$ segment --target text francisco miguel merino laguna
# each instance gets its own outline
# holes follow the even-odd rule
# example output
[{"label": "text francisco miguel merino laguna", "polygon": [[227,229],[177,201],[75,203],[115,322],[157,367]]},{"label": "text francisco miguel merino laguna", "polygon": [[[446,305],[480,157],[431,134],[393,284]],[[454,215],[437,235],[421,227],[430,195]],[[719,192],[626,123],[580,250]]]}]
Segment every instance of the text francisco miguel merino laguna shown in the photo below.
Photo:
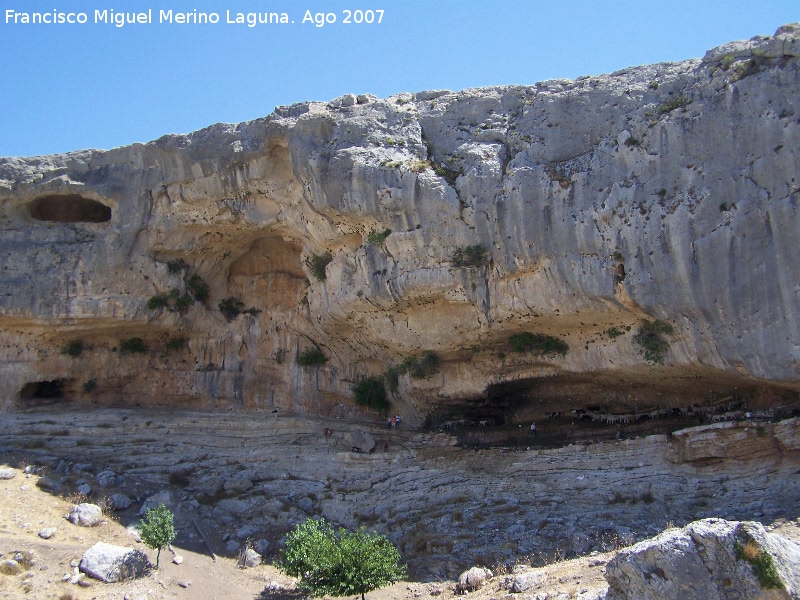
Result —
[{"label": "text francisco miguel merino laguna", "polygon": [[[155,11],[151,9],[139,12],[120,12],[109,9],[93,11],[93,19],[90,20],[90,13],[82,12],[65,12],[55,9],[49,12],[22,12],[7,8],[4,14],[6,24],[22,24],[67,25],[92,23],[97,24],[108,24],[120,27],[130,24],[151,24],[155,22],[163,24],[216,24],[221,23],[246,25],[252,28],[259,24],[287,24],[291,22],[286,12],[255,12],[245,13],[226,10],[224,22],[218,12],[200,12],[195,10],[188,12],[180,12],[172,10],[157,10],[158,21],[154,21]],[[308,19],[313,21],[310,11],[306,11]]]}]

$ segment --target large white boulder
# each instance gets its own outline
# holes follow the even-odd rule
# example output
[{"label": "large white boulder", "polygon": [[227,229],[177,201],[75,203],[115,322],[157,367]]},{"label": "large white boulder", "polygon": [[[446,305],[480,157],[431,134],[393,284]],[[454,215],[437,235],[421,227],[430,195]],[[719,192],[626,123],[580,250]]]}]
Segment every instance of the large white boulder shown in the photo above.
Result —
[{"label": "large white boulder", "polygon": [[[775,600],[800,598],[800,544],[766,531],[761,524],[753,522],[731,522],[720,519],[706,519],[692,523],[681,529],[671,529],[655,537],[620,551],[607,565],[606,578],[609,584],[608,600],[662,600],[668,598],[684,600],[722,600],[733,597],[730,590],[736,590],[738,600],[752,600],[769,598]],[[770,577],[763,574],[770,571]]]},{"label": "large white boulder", "polygon": [[140,551],[132,548],[112,545],[102,542],[98,542],[84,553],[79,568],[84,573],[103,582],[110,583],[143,576],[147,571],[150,565],[149,561],[146,555]]}]

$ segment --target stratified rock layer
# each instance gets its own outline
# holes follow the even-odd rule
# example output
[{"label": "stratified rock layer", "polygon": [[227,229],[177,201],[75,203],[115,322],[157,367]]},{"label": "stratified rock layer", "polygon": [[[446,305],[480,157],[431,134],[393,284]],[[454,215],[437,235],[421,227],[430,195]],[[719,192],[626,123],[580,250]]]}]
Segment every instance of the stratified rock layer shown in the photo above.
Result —
[{"label": "stratified rock layer", "polygon": [[[441,358],[437,374],[419,381],[402,374],[393,402],[409,424],[492,400],[492,387],[521,380],[534,390],[554,374],[560,384],[527,397],[531,416],[548,396],[564,406],[591,393],[595,404],[686,406],[688,399],[714,400],[746,388],[753,403],[784,406],[796,402],[800,345],[798,190],[800,131],[799,26],[785,26],[772,37],[728,44],[698,60],[631,68],[603,76],[459,92],[435,91],[376,99],[368,95],[278,108],[270,117],[107,151],[83,151],[58,156],[0,159],[0,405],[62,399],[203,406],[231,405],[335,414],[352,412],[351,385],[361,377],[381,374],[404,358],[430,349]],[[633,338],[642,320],[655,318],[673,325],[663,367],[647,364]],[[570,345],[563,357],[510,353],[508,337],[523,330],[557,336]],[[327,363],[302,367],[295,358],[309,349],[323,350]],[[458,250],[481,245],[484,260],[453,260]],[[192,302],[203,294],[187,283],[194,274],[209,284],[207,300]],[[216,309],[228,297],[227,306],[250,311],[238,315]]]}]

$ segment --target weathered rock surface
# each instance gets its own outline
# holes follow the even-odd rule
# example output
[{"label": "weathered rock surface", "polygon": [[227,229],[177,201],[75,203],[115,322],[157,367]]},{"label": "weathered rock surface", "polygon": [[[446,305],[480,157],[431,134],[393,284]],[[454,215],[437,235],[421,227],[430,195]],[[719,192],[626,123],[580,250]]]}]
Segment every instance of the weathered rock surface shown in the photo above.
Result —
[{"label": "weathered rock surface", "polygon": [[89,503],[82,503],[72,507],[68,516],[69,523],[84,527],[92,527],[101,524],[103,520],[103,516],[101,507],[97,505]]},{"label": "weathered rock surface", "polygon": [[[267,118],[116,149],[0,161],[0,402],[4,407],[63,399],[207,407],[238,406],[345,416],[362,414],[352,401],[352,382],[380,374],[407,357],[430,349],[441,358],[436,376],[419,380],[401,374],[393,401],[408,425],[420,424],[427,415],[462,411],[502,395],[536,413],[592,394],[595,405],[682,406],[747,390],[749,400],[766,408],[796,404],[800,330],[798,207],[800,156],[798,27],[792,24],[769,36],[723,46],[696,60],[629,68],[608,75],[457,92],[441,91],[400,94],[381,101],[365,95],[280,107]],[[663,368],[647,366],[634,339],[640,321],[656,318],[673,325]],[[509,353],[508,337],[524,330],[554,335],[570,345],[564,356]],[[318,347],[328,362],[304,367],[294,357]],[[482,245],[486,260],[457,261],[457,250]],[[207,298],[188,282],[194,274],[208,283]],[[225,298],[237,310],[254,309],[238,315],[216,309]],[[510,381],[533,395],[510,394]]]},{"label": "weathered rock surface", "polygon": [[[689,524],[686,528],[668,530],[656,537],[622,550],[608,563],[606,577],[609,583],[608,600],[660,600],[666,598],[709,600],[731,598],[734,590],[737,598],[745,599],[768,598],[800,598],[800,544],[767,532],[761,524],[750,522],[730,522],[720,519],[708,519]],[[773,576],[763,581],[754,565],[758,561],[764,573],[768,569],[763,565],[774,564]]]},{"label": "weathered rock surface", "polygon": [[110,583],[143,576],[149,568],[149,562],[145,554],[132,548],[117,546],[101,542],[98,542],[85,552],[80,562],[80,571],[94,578],[106,583]]}]

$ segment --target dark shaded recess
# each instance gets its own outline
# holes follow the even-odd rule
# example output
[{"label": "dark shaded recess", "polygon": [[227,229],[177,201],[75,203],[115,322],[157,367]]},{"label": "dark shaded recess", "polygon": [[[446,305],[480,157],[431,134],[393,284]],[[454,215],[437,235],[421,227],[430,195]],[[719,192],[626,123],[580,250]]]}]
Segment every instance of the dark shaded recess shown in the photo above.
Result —
[{"label": "dark shaded recess", "polygon": [[20,391],[20,399],[25,401],[38,400],[58,400],[64,398],[64,390],[65,380],[55,380],[32,382],[25,384]]},{"label": "dark shaded recess", "polygon": [[41,197],[33,201],[29,206],[30,214],[33,219],[41,221],[64,223],[76,223],[80,222],[91,223],[99,223],[111,221],[112,212],[111,208],[99,202],[73,194],[74,195],[57,195]]}]

